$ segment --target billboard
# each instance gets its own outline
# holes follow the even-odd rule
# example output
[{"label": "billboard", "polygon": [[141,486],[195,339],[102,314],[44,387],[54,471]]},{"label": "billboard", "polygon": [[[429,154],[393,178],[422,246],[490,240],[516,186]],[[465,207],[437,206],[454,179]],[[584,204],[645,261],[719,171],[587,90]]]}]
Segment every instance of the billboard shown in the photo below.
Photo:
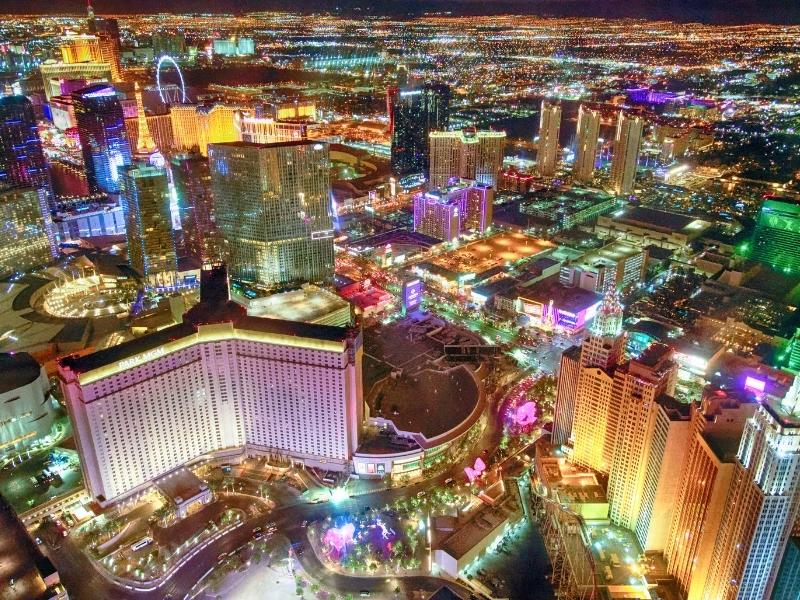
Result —
[{"label": "billboard", "polygon": [[402,292],[403,309],[407,313],[412,312],[418,308],[422,301],[422,294],[423,284],[420,278],[414,278],[403,281]]}]

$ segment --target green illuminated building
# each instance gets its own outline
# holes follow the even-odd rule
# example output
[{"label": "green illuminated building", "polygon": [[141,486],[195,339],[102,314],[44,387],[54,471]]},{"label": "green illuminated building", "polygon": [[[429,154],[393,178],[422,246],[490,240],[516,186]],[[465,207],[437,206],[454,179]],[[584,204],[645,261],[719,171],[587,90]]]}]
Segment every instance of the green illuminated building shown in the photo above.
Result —
[{"label": "green illuminated building", "polygon": [[767,199],[763,204],[754,233],[749,256],[753,259],[788,273],[800,271],[800,204],[787,200]]}]

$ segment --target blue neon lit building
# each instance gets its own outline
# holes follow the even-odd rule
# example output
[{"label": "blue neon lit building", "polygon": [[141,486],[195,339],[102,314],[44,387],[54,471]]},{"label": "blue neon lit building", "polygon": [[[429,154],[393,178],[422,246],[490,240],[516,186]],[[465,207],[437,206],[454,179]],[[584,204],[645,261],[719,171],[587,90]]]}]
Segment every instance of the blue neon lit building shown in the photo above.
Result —
[{"label": "blue neon lit building", "polygon": [[113,85],[100,83],[92,85],[77,91],[72,94],[76,120],[90,192],[119,192],[119,167],[131,165],[131,149],[126,133],[122,108]]}]

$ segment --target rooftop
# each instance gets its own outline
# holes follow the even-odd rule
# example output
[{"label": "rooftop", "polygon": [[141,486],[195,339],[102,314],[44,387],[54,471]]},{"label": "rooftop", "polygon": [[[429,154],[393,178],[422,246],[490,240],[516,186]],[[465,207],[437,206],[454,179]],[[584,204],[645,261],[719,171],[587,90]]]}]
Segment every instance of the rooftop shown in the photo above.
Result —
[{"label": "rooftop", "polygon": [[576,314],[602,301],[602,295],[580,288],[567,287],[558,282],[557,278],[550,278],[533,284],[529,287],[519,289],[519,294],[521,298],[547,303],[552,299],[554,304],[561,311],[568,311]]},{"label": "rooftop", "polygon": [[39,377],[41,371],[41,367],[37,361],[29,354],[25,352],[19,352],[17,353],[0,353],[0,395],[9,392],[31,383]]},{"label": "rooftop", "polygon": [[208,485],[187,468],[181,467],[155,480],[155,483],[159,490],[172,502],[176,505],[180,505],[195,498],[195,497],[208,491]]},{"label": "rooftop", "polygon": [[614,221],[635,225],[643,226],[661,231],[688,233],[693,231],[700,233],[711,226],[709,222],[676,213],[664,211],[643,207],[631,207],[618,217],[614,217]]},{"label": "rooftop", "polygon": [[507,523],[514,513],[511,499],[507,498],[503,503],[492,507],[488,506],[479,511],[468,521],[443,542],[442,547],[449,555],[458,560],[495,531]]}]

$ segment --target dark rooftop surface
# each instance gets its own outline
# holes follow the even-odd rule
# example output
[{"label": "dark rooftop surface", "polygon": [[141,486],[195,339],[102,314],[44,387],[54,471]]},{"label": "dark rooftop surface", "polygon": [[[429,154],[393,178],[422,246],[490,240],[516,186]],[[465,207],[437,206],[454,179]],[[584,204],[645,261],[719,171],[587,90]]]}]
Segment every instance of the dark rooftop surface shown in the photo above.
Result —
[{"label": "dark rooftop surface", "polygon": [[0,353],[0,393],[5,393],[31,383],[39,376],[41,367],[37,361],[29,354],[25,352],[20,352],[16,353]]},{"label": "dark rooftop surface", "polygon": [[696,218],[670,212],[643,207],[631,207],[623,215],[614,219],[620,222],[636,224],[640,223],[663,230],[680,231],[696,220]]},{"label": "dark rooftop surface", "polygon": [[427,600],[463,600],[461,596],[455,593],[453,590],[446,586],[444,586],[435,591],[434,594]]},{"label": "dark rooftop surface", "polygon": [[427,440],[440,435],[455,428],[467,419],[474,409],[479,400],[479,391],[473,376],[465,366],[460,366],[445,372],[428,370],[420,372],[413,376],[402,376],[396,379],[388,379],[385,386],[380,386],[368,400],[371,416],[379,416],[392,421],[399,430],[411,433],[421,433]]},{"label": "dark rooftop surface", "polygon": [[580,288],[574,288],[563,286],[556,277],[543,280],[528,287],[518,289],[521,297],[547,303],[552,299],[555,305],[561,310],[565,310],[576,313],[588,308],[602,300],[602,295]]},{"label": "dark rooftop surface", "polygon": [[655,367],[666,356],[672,352],[672,348],[665,344],[659,342],[655,342],[649,346],[634,360],[639,363],[651,367]]}]

